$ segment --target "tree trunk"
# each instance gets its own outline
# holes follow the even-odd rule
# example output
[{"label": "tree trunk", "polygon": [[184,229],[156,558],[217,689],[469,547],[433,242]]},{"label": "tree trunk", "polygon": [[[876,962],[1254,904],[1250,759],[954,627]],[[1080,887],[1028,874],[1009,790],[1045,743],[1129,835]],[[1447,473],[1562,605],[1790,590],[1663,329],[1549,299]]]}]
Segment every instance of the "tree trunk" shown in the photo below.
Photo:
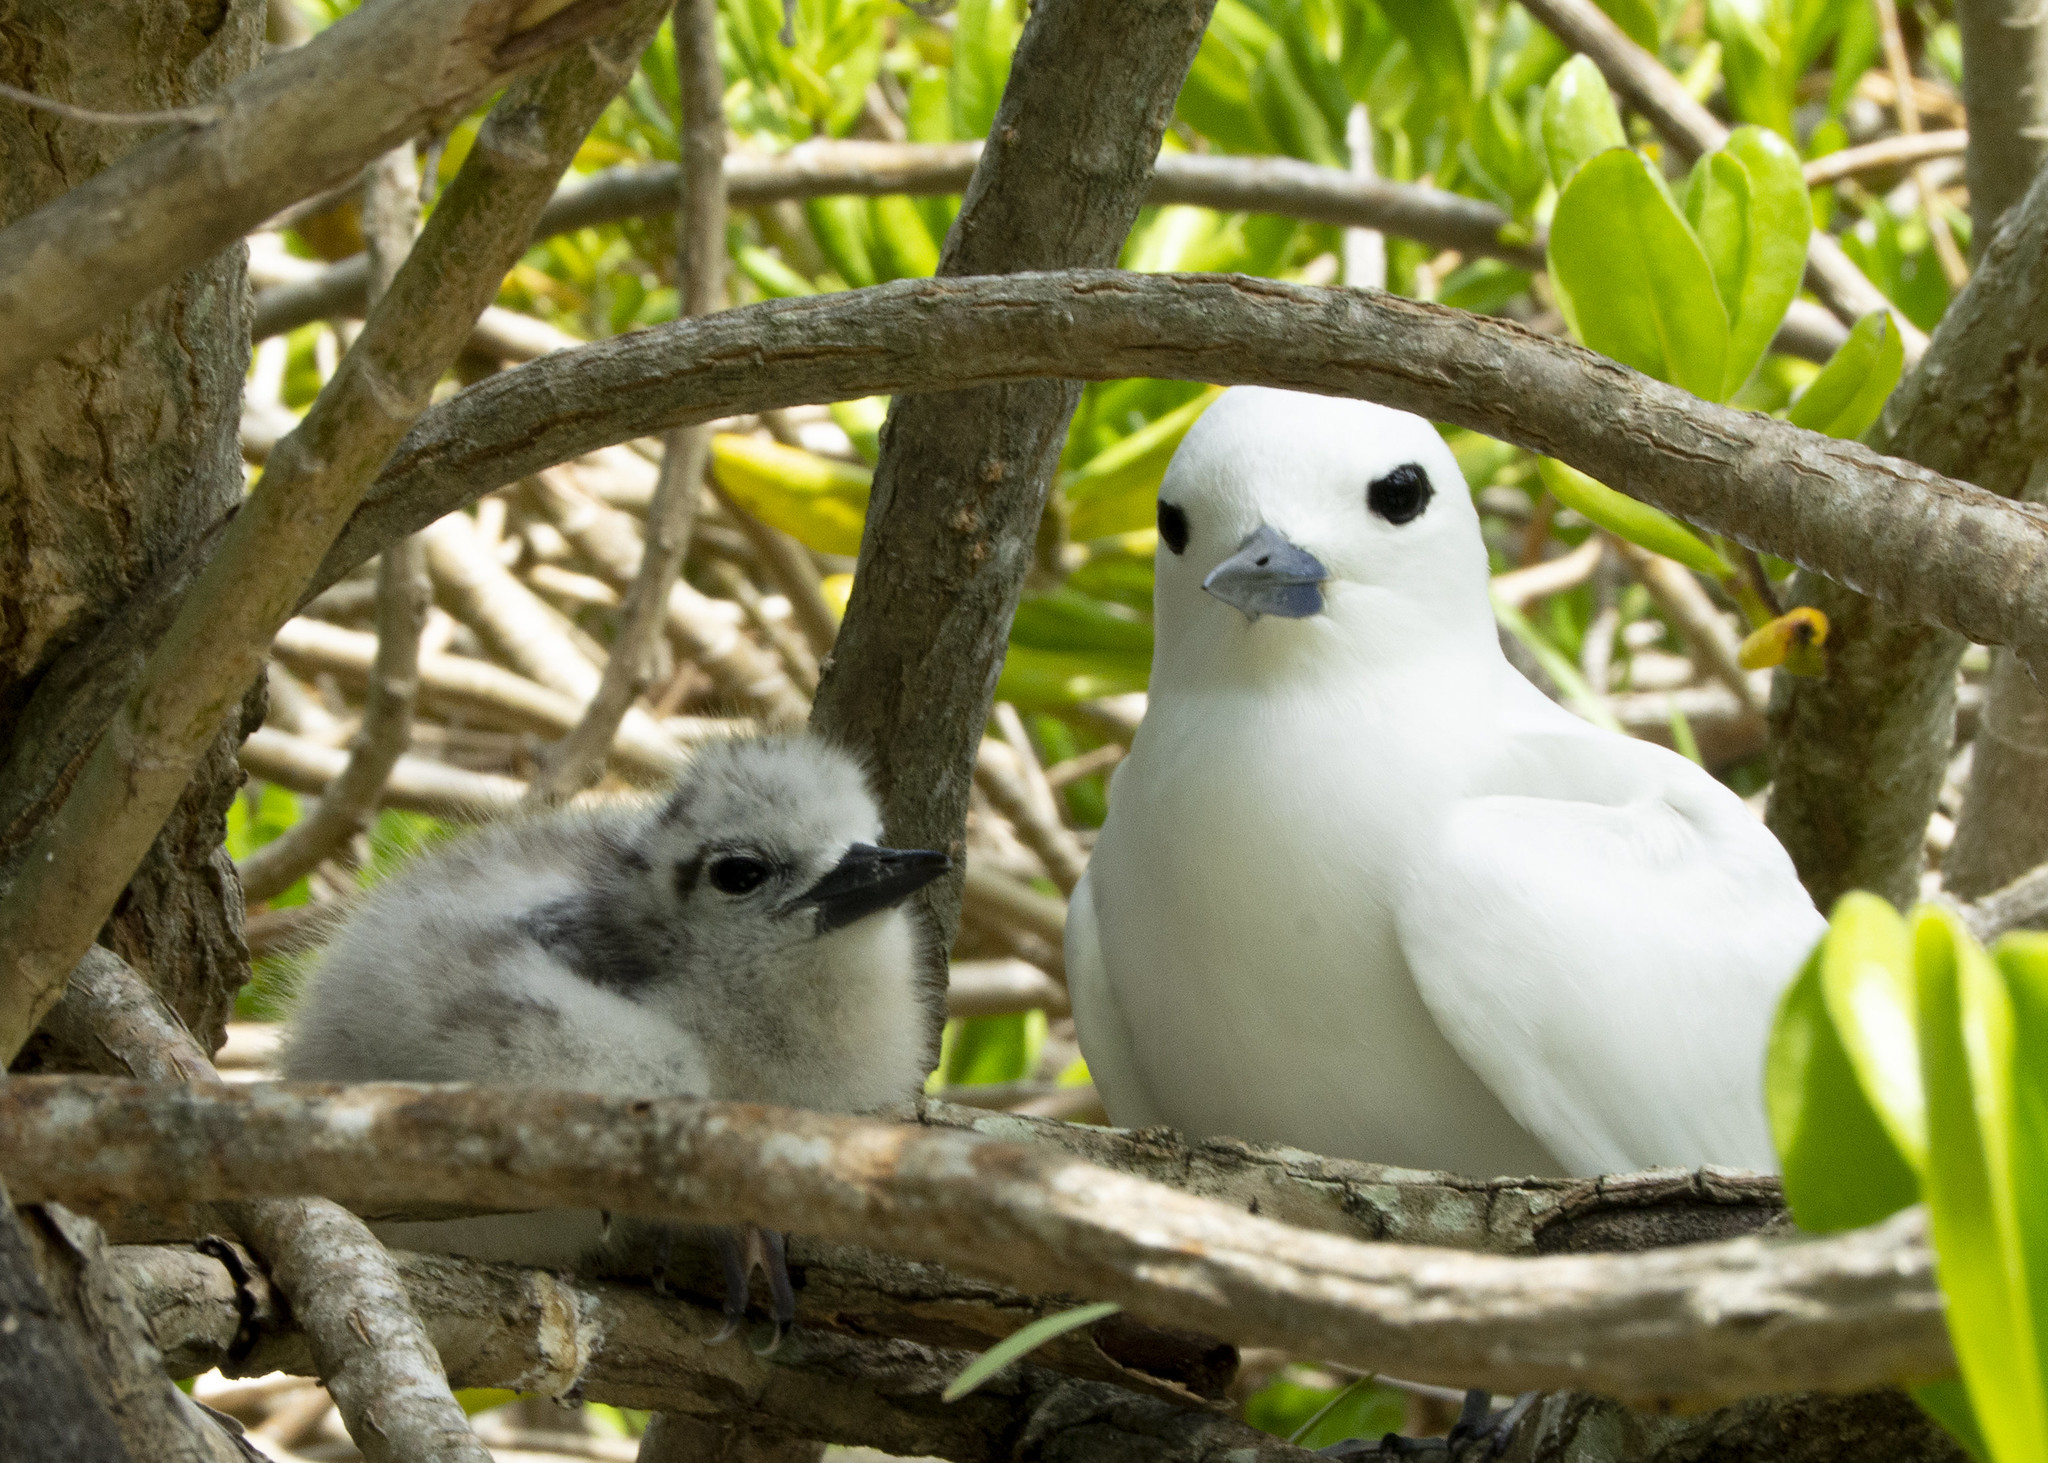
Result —
[{"label": "tree trunk", "polygon": [[[240,499],[239,409],[249,350],[250,309],[243,250],[236,247],[149,297],[110,328],[37,370],[0,409],[8,452],[0,461],[0,727],[11,727],[44,667]],[[256,63],[262,50],[263,0],[160,0],[118,6],[23,0],[0,17],[0,80],[54,99],[106,111],[147,111],[196,103]],[[229,725],[151,850],[101,937],[149,979],[209,1049],[219,1044],[236,988],[248,977],[240,891],[223,850],[223,816],[241,780],[233,754],[243,728]],[[0,113],[0,224],[18,219],[105,167],[161,129],[76,122],[9,103]],[[0,831],[0,878],[19,854],[19,830]]]}]

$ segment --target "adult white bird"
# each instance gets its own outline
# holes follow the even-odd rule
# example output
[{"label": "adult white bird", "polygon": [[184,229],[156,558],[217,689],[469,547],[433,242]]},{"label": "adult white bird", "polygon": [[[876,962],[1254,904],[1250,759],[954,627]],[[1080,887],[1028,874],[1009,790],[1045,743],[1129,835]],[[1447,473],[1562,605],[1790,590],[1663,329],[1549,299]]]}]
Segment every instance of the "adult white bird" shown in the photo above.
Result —
[{"label": "adult white bird", "polygon": [[1477,514],[1452,453],[1424,420],[1359,401],[1242,387],[1226,393],[1187,434],[1160,488],[1154,651],[1147,715],[1114,779],[1108,817],[1068,915],[1066,959],[1082,1048],[1113,1121],[1298,1145],[1325,1154],[1479,1175],[1591,1175],[1667,1164],[1776,1168],[1762,1100],[1763,1057],[1774,1004],[1824,927],[1784,851],[1728,788],[1676,753],[1594,727],[1551,703],[1501,653]]},{"label": "adult white bird", "polygon": [[[859,767],[846,753],[807,736],[716,744],[700,749],[667,798],[548,813],[493,825],[428,853],[373,890],[328,943],[296,1013],[282,1068],[290,1080],[502,1082],[633,1096],[702,1096],[840,1111],[867,1111],[915,1096],[923,1076],[927,1011],[916,981],[927,933],[902,901],[950,866],[943,853],[875,847],[882,821]],[[606,1217],[592,1209],[380,1225],[385,1239],[409,1247],[545,1266],[569,1266],[618,1247]],[[729,1329],[744,1317],[750,1268],[767,1269],[778,1342],[795,1310],[777,1234],[749,1229],[713,1233],[725,1268]]]}]

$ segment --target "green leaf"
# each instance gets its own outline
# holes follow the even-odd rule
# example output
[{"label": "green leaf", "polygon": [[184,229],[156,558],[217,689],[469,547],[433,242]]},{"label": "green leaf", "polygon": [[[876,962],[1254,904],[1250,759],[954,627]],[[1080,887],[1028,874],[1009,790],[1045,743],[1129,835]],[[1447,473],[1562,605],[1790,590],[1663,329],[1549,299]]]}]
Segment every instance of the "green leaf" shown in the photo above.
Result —
[{"label": "green leaf", "polygon": [[1782,1163],[1787,1201],[1799,1226],[1816,1233],[1869,1225],[1919,1198],[1919,1182],[1868,1096],[1831,1007],[1828,989],[1830,969],[1879,963],[1902,985],[1912,980],[1911,951],[1904,922],[1890,906],[1872,895],[1851,893],[1838,903],[1828,933],[1781,1000],[1766,1058],[1766,1093],[1774,1140]]},{"label": "green leaf", "polygon": [[1061,484],[1073,511],[1069,529],[1074,540],[1086,540],[1143,528],[1153,523],[1158,486],[1175,451],[1194,422],[1222,392],[1215,387],[1122,438],[1064,477]]},{"label": "green leaf", "polygon": [[1266,131],[1279,141],[1285,154],[1327,167],[1344,168],[1346,155],[1323,113],[1296,70],[1286,44],[1276,39],[1251,73],[1250,92]]},{"label": "green leaf", "polygon": [[1667,195],[1656,173],[1644,159],[1626,149],[1611,149],[1583,164],[1558,198],[1550,235],[1549,260],[1553,285],[1568,324],[1585,345],[1638,370],[1710,400],[1721,400],[1729,348],[1728,318],[1715,286],[1713,271],[1692,232]]},{"label": "green leaf", "polygon": [[1791,407],[1787,418],[1797,426],[1845,439],[1859,439],[1877,419],[1903,371],[1903,344],[1888,311],[1876,310],[1859,320],[1844,343]]},{"label": "green leaf", "polygon": [[1659,48],[1659,24],[1656,10],[1650,0],[1596,0],[1596,4],[1639,46],[1655,55]]},{"label": "green leaf", "polygon": [[870,200],[870,232],[873,244],[872,256],[880,280],[929,277],[935,273],[939,262],[939,249],[914,201],[903,195],[884,195]]},{"label": "green leaf", "polygon": [[1728,578],[1735,572],[1725,559],[1700,537],[1673,516],[1607,486],[1557,459],[1539,458],[1536,465],[1543,484],[1563,504],[1594,523],[1642,547],[1665,556],[1718,580]]},{"label": "green leaf", "polygon": [[1053,1339],[1117,1313],[1122,1308],[1116,1302],[1099,1302],[1044,1317],[1022,1328],[977,1357],[943,1390],[942,1401],[954,1402],[971,1393],[1005,1367]]},{"label": "green leaf", "polygon": [[1047,1027],[1044,1012],[1035,1010],[950,1021],[942,1037],[941,1086],[979,1086],[1020,1080],[1029,1075],[1039,1059]]},{"label": "green leaf", "polygon": [[1766,125],[1783,135],[1789,136],[1799,74],[1787,65],[1783,18],[1767,0],[1709,0],[1706,17],[1708,34],[1722,46],[1722,62],[1730,108],[1741,121]]},{"label": "green leaf", "polygon": [[877,282],[869,246],[867,200],[857,197],[840,195],[806,199],[802,207],[815,239],[834,269],[848,285],[857,288],[871,286]]},{"label": "green leaf", "polygon": [[1741,296],[1749,251],[1750,184],[1746,168],[1726,149],[1702,155],[1691,174],[1684,200],[1685,215],[1713,272],[1717,292],[1731,317]]},{"label": "green leaf", "polygon": [[1740,163],[1747,183],[1745,249],[1739,290],[1723,299],[1729,320],[1729,341],[1722,399],[1734,395],[1760,363],[1798,290],[1804,271],[1813,216],[1797,153],[1779,134],[1755,126],[1736,129],[1719,154]]},{"label": "green leaf", "polygon": [[1541,115],[1542,138],[1552,180],[1561,190],[1589,159],[1608,150],[1626,147],[1626,136],[1606,81],[1595,64],[1587,57],[1577,56],[1556,70],[1545,89]]},{"label": "green leaf", "polygon": [[961,0],[956,12],[950,92],[953,136],[962,139],[983,138],[990,131],[1007,80],[1011,57],[1021,33],[1022,20],[1016,0]]},{"label": "green leaf", "polygon": [[2013,1086],[2015,1025],[2013,1003],[2000,970],[1948,911],[1924,906],[1914,918],[1918,1014],[1928,1121],[1926,1196],[1954,1349],[1989,1450],[2000,1463],[2041,1463],[2048,1458],[2048,1417],[2027,1289],[2015,1190]]},{"label": "green leaf", "polygon": [[1921,1384],[1907,1388],[1916,1404],[1951,1434],[1976,1463],[1993,1463],[1965,1385],[1959,1377]]},{"label": "green leaf", "polygon": [[1461,111],[1474,94],[1471,43],[1463,12],[1455,0],[1406,0],[1386,7],[1387,16],[1399,30],[1436,95],[1453,112]]},{"label": "green leaf", "polygon": [[1852,892],[1838,902],[1821,950],[1821,975],[1828,1011],[1861,1088],[1914,1185],[1926,1162],[1927,1133],[1916,1024],[1917,994],[1913,972],[1913,951],[1905,923],[1886,901],[1872,894]]},{"label": "green leaf", "polygon": [[2048,1373],[2048,1249],[2048,1059],[2048,956],[2048,935],[2021,932],[2002,939],[1992,952],[2010,1003],[2015,1060],[2011,1071],[2010,1120],[2011,1197],[2030,1338],[2034,1349],[2036,1398],[2042,1409],[2033,1418],[2038,1447],[2048,1448]]}]

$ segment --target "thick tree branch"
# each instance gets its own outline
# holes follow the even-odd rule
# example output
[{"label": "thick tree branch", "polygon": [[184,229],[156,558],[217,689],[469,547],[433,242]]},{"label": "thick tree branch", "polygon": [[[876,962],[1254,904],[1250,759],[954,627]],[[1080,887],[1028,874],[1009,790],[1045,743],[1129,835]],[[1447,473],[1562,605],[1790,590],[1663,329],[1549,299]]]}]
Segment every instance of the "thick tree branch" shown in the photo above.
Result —
[{"label": "thick tree branch", "polygon": [[[1771,714],[1777,758],[1768,818],[1822,908],[1851,887],[1874,890],[1902,905],[1917,896],[1926,822],[1935,805],[1953,738],[1955,672],[1966,638],[2013,646],[2037,678],[2044,667],[2038,656],[2003,635],[1980,635],[1975,622],[1929,614],[1856,575],[1836,575],[1810,560],[1804,566],[1834,582],[1803,574],[1793,597],[1822,608],[1831,624],[1824,677],[1778,677]],[[1921,364],[1895,391],[1871,440],[1880,449],[2008,497],[2022,496],[2036,461],[2048,452],[2048,274],[2048,177],[2043,177],[2012,211],[1945,315]],[[2031,554],[2001,584],[2001,593],[2023,598],[2038,578]],[[2016,504],[2010,512],[2042,522],[2040,508]],[[1899,504],[1903,514],[1919,514],[1919,505]]]},{"label": "thick tree branch", "polygon": [[0,1091],[5,1181],[24,1198],[171,1204],[318,1191],[362,1208],[427,1201],[528,1208],[568,1204],[686,1222],[749,1222],[938,1261],[1032,1291],[1069,1291],[1122,1302],[1140,1319],[1427,1380],[1505,1390],[1570,1387],[1635,1401],[1694,1405],[1784,1388],[1851,1389],[1946,1374],[1952,1364],[1922,1218],[1915,1212],[1868,1231],[1788,1245],[1748,1238],[1636,1255],[1509,1258],[1365,1242],[1303,1230],[1033,1148],[905,1125],[730,1104],[396,1086],[167,1089],[81,1078],[19,1078]]},{"label": "thick tree branch", "polygon": [[[280,1196],[238,1201],[222,1206],[222,1216],[263,1259],[309,1336],[317,1365],[354,1440],[371,1463],[489,1463],[449,1390],[445,1373],[384,1249],[357,1218],[327,1200]],[[51,1055],[94,1070],[127,1074],[161,1083],[220,1080],[205,1054],[164,1005],[117,957],[96,948],[80,963],[46,1027]]]},{"label": "thick tree branch", "polygon": [[[386,467],[306,590],[315,594],[390,543],[490,491],[592,450],[685,423],[810,402],[1039,376],[1148,377],[1278,385],[1376,400],[1556,456],[1689,520],[1878,595],[1904,616],[1945,624],[1982,641],[2048,650],[2048,588],[2032,572],[2048,545],[2048,524],[2038,512],[1893,459],[1750,413],[1714,406],[1572,346],[1501,322],[1397,297],[1241,278],[1079,272],[979,280],[917,280],[805,299],[767,302],[598,342],[498,374],[428,411]],[[224,529],[210,533],[55,666],[26,710],[0,785],[0,827],[35,816],[68,764],[96,733]],[[1967,372],[1940,378],[1968,450],[2012,456],[2048,441],[2048,413],[1999,415],[1998,400],[2024,400],[2024,386]],[[2020,249],[1982,267],[1955,311],[2009,301],[1976,361],[1995,358],[2002,338],[2025,379],[2029,329],[2048,330],[2048,308],[2032,308],[2037,282]],[[2048,197],[2037,222],[2048,231]]]},{"label": "thick tree branch", "polygon": [[[60,992],[64,979],[93,939],[205,749],[260,671],[270,640],[300,598],[309,575],[388,454],[416,418],[530,233],[531,225],[592,119],[628,73],[652,25],[652,0],[634,0],[635,8],[603,43],[580,47],[542,75],[514,88],[498,106],[408,259],[333,378],[302,422],[272,456],[258,487],[240,510],[53,818],[38,831],[0,905],[0,1055],[10,1059]],[[68,199],[124,171],[126,162],[97,176]],[[593,1],[580,0],[556,19],[576,19]],[[316,42],[287,55],[282,65],[318,50]]]},{"label": "thick tree branch", "polygon": [[[1995,650],[1954,843],[1942,860],[1943,887],[1960,899],[1984,895],[2048,859],[2048,700],[2009,651]],[[2048,156],[2048,11],[2009,0],[1971,0],[1957,9],[1965,69],[1963,89],[1971,123],[1965,166],[1969,186],[1973,248],[1980,258],[1988,252],[2003,220],[2021,199]],[[2025,494],[2039,502],[2043,486],[2036,475]]]},{"label": "thick tree branch", "polygon": [[[941,1402],[943,1387],[968,1360],[967,1352],[801,1324],[772,1358],[758,1357],[743,1345],[705,1346],[722,1319],[715,1308],[655,1297],[647,1289],[435,1256],[398,1254],[393,1259],[457,1385],[505,1387],[683,1414],[706,1423],[876,1448],[898,1456],[940,1456],[966,1463],[1009,1463],[1021,1456],[1090,1458],[1100,1463],[1309,1463],[1313,1456],[1186,1399],[1153,1398],[1036,1366],[1012,1368],[957,1405]],[[179,1375],[221,1366],[236,1374],[309,1370],[305,1341],[275,1309],[258,1310],[253,1347],[245,1357],[228,1356],[240,1319],[234,1282],[219,1261],[179,1247],[125,1247],[112,1251],[115,1264],[150,1315]]]},{"label": "thick tree branch", "polygon": [[[1614,89],[1637,108],[1687,162],[1721,145],[1730,131],[1660,61],[1635,43],[1591,0],[1527,0],[1528,11],[1567,44],[1593,60]],[[1810,238],[1806,279],[1809,286],[1848,324],[1875,310],[1887,310],[1902,336],[1909,365],[1926,349],[1927,337],[1892,304],[1852,261],[1833,237],[1817,229]]]},{"label": "thick tree branch", "polygon": [[[351,746],[348,764],[297,823],[237,865],[246,900],[261,901],[275,897],[368,827],[390,772],[410,745],[418,685],[420,640],[432,601],[423,548],[415,537],[387,547],[379,556],[376,590],[376,651],[369,677],[361,725]],[[388,288],[416,236],[419,212],[417,173],[410,144],[387,154],[366,171],[361,209],[372,267],[372,295],[379,298]]]},{"label": "thick tree branch", "polygon": [[7,383],[114,319],[140,298],[218,252],[286,205],[343,180],[393,145],[451,120],[514,71],[615,25],[636,0],[580,0],[537,7],[528,0],[388,0],[363,9],[231,84],[212,102],[218,120],[167,132],[0,234],[0,383]]},{"label": "thick tree branch", "polygon": [[[872,771],[892,845],[948,850],[959,865],[975,757],[1046,498],[1081,387],[1069,379],[895,395],[884,426],[851,601],[816,696],[812,728],[860,753]],[[1110,8],[1084,0],[1039,0],[1023,28],[997,116],[939,261],[941,278],[1114,263],[1141,205],[1164,131],[1215,0],[1132,0]],[[957,933],[962,874],[955,872],[917,895],[935,931],[926,981],[943,993],[942,955]],[[928,1037],[936,1056],[938,1002]]]}]

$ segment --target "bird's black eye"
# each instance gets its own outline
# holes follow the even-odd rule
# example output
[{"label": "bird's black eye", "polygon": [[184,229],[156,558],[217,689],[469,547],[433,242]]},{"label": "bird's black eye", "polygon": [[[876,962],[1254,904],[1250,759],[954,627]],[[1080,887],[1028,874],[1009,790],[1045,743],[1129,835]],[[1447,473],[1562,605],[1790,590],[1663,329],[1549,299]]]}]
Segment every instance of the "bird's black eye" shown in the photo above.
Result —
[{"label": "bird's black eye", "polygon": [[756,889],[768,878],[771,871],[770,866],[761,859],[743,855],[728,855],[717,858],[710,864],[708,872],[710,882],[715,889],[729,895],[744,895]]},{"label": "bird's black eye", "polygon": [[1371,482],[1367,491],[1367,504],[1372,511],[1394,525],[1407,524],[1425,511],[1434,491],[1425,469],[1418,464],[1408,463],[1397,467]]},{"label": "bird's black eye", "polygon": [[1162,499],[1158,502],[1157,515],[1158,535],[1171,551],[1178,555],[1183,553],[1187,545],[1189,533],[1186,515],[1181,508]]}]

